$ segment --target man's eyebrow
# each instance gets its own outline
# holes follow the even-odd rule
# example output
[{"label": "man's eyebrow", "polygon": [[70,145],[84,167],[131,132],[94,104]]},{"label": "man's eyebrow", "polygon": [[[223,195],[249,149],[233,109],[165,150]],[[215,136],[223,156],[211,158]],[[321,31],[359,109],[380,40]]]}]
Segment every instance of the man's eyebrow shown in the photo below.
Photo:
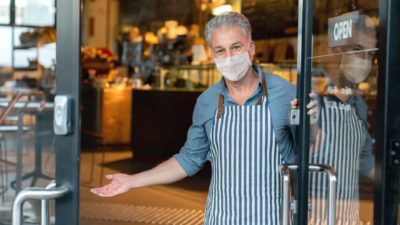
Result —
[{"label": "man's eyebrow", "polygon": [[[242,44],[239,40],[238,42],[234,42],[236,43],[231,44],[231,46],[238,45],[242,45]],[[216,49],[219,48],[220,48],[224,49],[225,47],[218,45],[212,48]]]},{"label": "man's eyebrow", "polygon": [[243,44],[239,41],[234,43],[230,46],[233,46],[238,44],[242,45]]},{"label": "man's eyebrow", "polygon": [[212,48],[216,49],[219,48],[225,48],[223,47],[218,45]]},{"label": "man's eyebrow", "polygon": [[364,49],[365,49],[365,47],[359,44],[355,44],[353,47],[353,48]]}]

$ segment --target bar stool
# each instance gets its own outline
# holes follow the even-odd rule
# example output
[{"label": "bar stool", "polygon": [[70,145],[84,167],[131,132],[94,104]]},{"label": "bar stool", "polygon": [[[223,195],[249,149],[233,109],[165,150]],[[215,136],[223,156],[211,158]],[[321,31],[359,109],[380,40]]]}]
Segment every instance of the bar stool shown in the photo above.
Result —
[{"label": "bar stool", "polygon": [[[45,101],[43,92],[32,91],[34,92],[18,92],[7,102],[5,107],[0,116],[0,129],[1,135],[3,139],[1,139],[2,144],[0,152],[2,167],[1,167],[4,172],[1,175],[1,196],[4,201],[4,194],[8,188],[8,177],[9,173],[8,166],[11,165],[15,166],[16,170],[16,177],[15,181],[11,182],[11,187],[14,187],[17,193],[21,189],[22,177],[22,137],[26,132],[34,130],[30,127],[24,125],[24,119],[25,111],[29,103],[32,102],[32,97],[37,96],[42,97],[42,102],[40,105],[40,111],[43,107]],[[5,143],[4,134],[7,133],[16,133],[16,162],[8,161],[7,151],[4,144]],[[27,101],[21,102],[19,101],[26,96]],[[21,104],[17,107],[16,106],[17,104]]]},{"label": "bar stool", "polygon": [[[18,167],[17,163],[9,160],[8,152],[6,148],[6,143],[5,134],[8,133],[17,133],[20,128],[14,125],[0,125],[0,164],[1,162],[0,170],[1,174],[0,183],[0,192],[2,203],[6,202],[5,201],[5,194],[8,189],[9,181],[9,166]],[[32,131],[32,129],[26,126],[22,126],[22,132],[26,133],[24,132]],[[19,139],[18,137],[17,140]]]}]

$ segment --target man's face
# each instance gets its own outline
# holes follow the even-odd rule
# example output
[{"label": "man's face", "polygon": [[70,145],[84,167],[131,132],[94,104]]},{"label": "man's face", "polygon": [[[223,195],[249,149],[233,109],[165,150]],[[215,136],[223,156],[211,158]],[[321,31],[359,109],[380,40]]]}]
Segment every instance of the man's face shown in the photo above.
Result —
[{"label": "man's face", "polygon": [[346,46],[341,47],[340,51],[338,52],[347,53],[345,52],[352,54],[357,57],[359,58],[371,60],[373,59],[377,42],[377,38],[372,34],[364,32],[358,30],[354,30],[353,33],[353,37],[354,36],[352,43]]},{"label": "man's face", "polygon": [[329,77],[333,80],[340,82],[334,85],[346,85],[348,84],[343,82],[349,82],[355,84],[357,84],[365,80],[369,75],[371,70],[374,57],[376,50],[376,46],[377,40],[373,32],[368,33],[360,30],[355,29],[353,32],[353,37],[348,44],[344,46],[340,46],[332,48],[333,52],[335,55],[332,59],[332,64],[325,67],[329,70]]},{"label": "man's face", "polygon": [[214,58],[222,58],[231,57],[246,51],[249,53],[250,58],[252,58],[255,52],[254,44],[241,28],[237,26],[223,26],[214,30],[211,36],[210,42],[212,50],[212,54]]}]

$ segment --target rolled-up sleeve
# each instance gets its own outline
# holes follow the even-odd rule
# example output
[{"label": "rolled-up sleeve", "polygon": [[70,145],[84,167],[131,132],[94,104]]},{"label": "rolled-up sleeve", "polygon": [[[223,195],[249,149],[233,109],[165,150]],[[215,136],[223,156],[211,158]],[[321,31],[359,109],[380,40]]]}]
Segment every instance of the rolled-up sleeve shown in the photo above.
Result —
[{"label": "rolled-up sleeve", "polygon": [[290,103],[295,97],[296,91],[296,87],[280,77],[275,75],[268,75],[267,79],[269,98],[269,108],[271,112],[272,122],[277,142],[282,159],[286,163],[294,163],[296,158],[294,145],[293,136],[289,122],[291,107]]},{"label": "rolled-up sleeve", "polygon": [[361,148],[360,157],[360,166],[359,171],[360,175],[365,176],[367,176],[373,168],[375,163],[374,164],[375,159],[372,153],[372,138],[370,134],[366,131],[365,130],[367,136],[362,149]]},{"label": "rolled-up sleeve", "polygon": [[359,114],[363,122],[365,127],[364,131],[366,136],[363,146],[360,152],[359,170],[359,174],[362,176],[366,176],[371,172],[374,167],[375,163],[375,158],[372,152],[372,148],[373,142],[372,138],[369,132],[368,131],[369,126],[370,126],[367,119],[367,115],[368,107],[366,103],[363,98],[359,96],[355,96],[352,100],[356,105],[358,109]]},{"label": "rolled-up sleeve", "polygon": [[193,121],[188,131],[187,140],[184,145],[181,149],[179,153],[174,156],[184,170],[188,176],[192,176],[198,172],[202,167],[207,160],[209,152],[210,146],[209,140],[205,129],[205,124],[207,120],[204,116],[204,105],[197,100],[193,115]]}]

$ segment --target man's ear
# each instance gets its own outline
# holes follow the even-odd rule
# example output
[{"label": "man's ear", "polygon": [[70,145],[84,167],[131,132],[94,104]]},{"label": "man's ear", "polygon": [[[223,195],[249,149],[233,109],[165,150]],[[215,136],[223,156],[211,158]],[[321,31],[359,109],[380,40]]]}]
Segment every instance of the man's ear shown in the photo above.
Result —
[{"label": "man's ear", "polygon": [[252,41],[250,43],[250,55],[252,58],[255,54],[255,43],[256,42]]}]

